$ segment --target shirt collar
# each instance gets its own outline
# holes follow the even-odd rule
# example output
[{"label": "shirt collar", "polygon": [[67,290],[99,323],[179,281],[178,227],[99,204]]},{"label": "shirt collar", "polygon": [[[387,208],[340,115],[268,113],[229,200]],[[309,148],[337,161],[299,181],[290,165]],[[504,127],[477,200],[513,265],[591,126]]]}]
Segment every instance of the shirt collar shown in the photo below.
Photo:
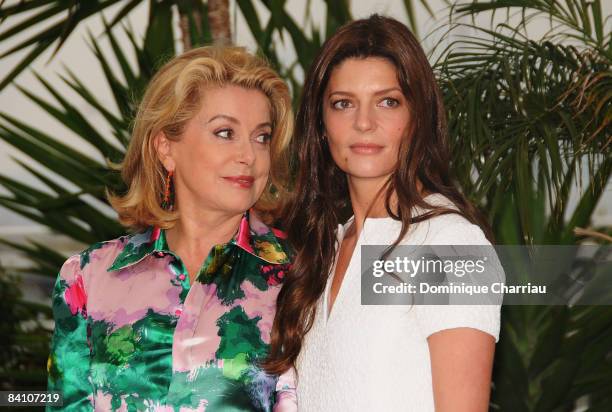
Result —
[{"label": "shirt collar", "polygon": [[[256,213],[247,211],[242,218],[236,235],[227,244],[236,247],[270,264],[285,264],[290,262],[285,244],[282,240],[287,238],[284,233],[275,229],[271,229],[260,220]],[[136,264],[140,262],[148,256],[158,253],[173,254],[168,247],[164,230],[157,227],[150,227],[145,231],[128,236],[124,247],[107,271],[117,271]]]}]

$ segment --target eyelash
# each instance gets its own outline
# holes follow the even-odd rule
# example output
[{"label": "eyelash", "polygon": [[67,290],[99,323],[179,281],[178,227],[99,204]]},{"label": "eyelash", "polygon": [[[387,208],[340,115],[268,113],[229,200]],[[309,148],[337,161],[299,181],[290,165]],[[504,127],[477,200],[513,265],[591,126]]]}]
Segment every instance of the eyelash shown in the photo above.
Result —
[{"label": "eyelash", "polygon": [[[230,140],[233,138],[234,133],[233,129],[229,128],[225,128],[214,132],[215,135],[221,139]],[[270,141],[272,137],[270,133],[263,133],[259,135],[254,139],[257,143],[263,144],[267,144]],[[263,141],[256,140],[262,136],[264,137]],[[228,133],[228,136],[223,136],[224,133]]]},{"label": "eyelash", "polygon": [[332,104],[332,108],[338,110],[342,110],[348,108],[346,107],[337,107],[338,103],[350,103],[349,100],[345,99],[338,99],[340,100],[333,101]]},{"label": "eyelash", "polygon": [[[232,129],[228,128],[224,128],[216,131],[213,133],[218,137],[226,140],[230,140],[233,136],[234,132]],[[224,133],[228,133],[228,135],[227,136],[223,136]]]},{"label": "eyelash", "polygon": [[257,136],[256,139],[263,135],[264,139],[265,140],[261,141],[256,140],[257,142],[262,144],[266,144],[270,141],[272,136],[271,135],[270,133],[264,133]]},{"label": "eyelash", "polygon": [[389,101],[393,102],[393,104],[386,107],[391,107],[391,108],[399,106],[400,103],[398,99],[393,98],[389,97],[385,98],[380,102]]},{"label": "eyelash", "polygon": [[[398,99],[390,97],[387,97],[383,99],[382,98],[381,102],[393,102],[392,104],[388,105],[385,106],[391,108],[392,108],[396,107],[400,105],[400,101]],[[339,102],[340,103],[344,104],[345,103],[349,103],[351,102],[347,99],[338,99],[340,100],[332,101],[332,108],[338,110],[343,110],[348,108],[350,107],[341,107],[343,106],[338,107]]]}]

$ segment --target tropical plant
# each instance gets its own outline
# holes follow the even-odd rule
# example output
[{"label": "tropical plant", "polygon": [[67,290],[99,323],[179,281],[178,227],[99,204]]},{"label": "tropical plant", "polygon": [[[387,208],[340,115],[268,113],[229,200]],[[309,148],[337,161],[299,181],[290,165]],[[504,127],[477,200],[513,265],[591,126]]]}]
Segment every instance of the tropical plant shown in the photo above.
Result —
[{"label": "tropical plant", "polygon": [[[46,371],[44,367],[48,355],[49,339],[49,328],[48,324],[51,317],[51,309],[46,305],[27,301],[23,299],[19,277],[7,273],[4,268],[0,267],[0,310],[2,314],[0,321],[0,333],[4,340],[0,346],[0,390],[10,390],[16,388],[44,389],[46,385]],[[17,318],[20,322],[14,322]]]},{"label": "tropical plant", "polygon": [[[612,33],[604,29],[610,18],[601,14],[601,1],[504,0],[492,2],[454,4],[448,35],[463,32],[454,37],[436,65],[448,109],[454,158],[453,165],[462,186],[488,212],[498,242],[504,244],[576,244],[581,240],[580,229],[590,225],[593,212],[607,186],[612,168],[611,144],[612,96]],[[492,409],[506,411],[573,411],[580,398],[589,405],[589,411],[609,410],[612,399],[612,311],[609,306],[503,306],[502,331],[496,353]],[[501,23],[485,27],[476,27],[475,20],[485,12],[493,13],[507,11]],[[550,24],[550,30],[539,40],[530,40],[525,33],[537,21]],[[609,242],[610,226],[591,231],[602,243]],[[580,186],[578,205],[570,209],[570,192]],[[603,286],[610,285],[609,273],[597,281]],[[472,23],[458,23],[458,17],[472,16]],[[588,181],[583,182],[583,170],[588,170]],[[508,22],[512,16],[519,21],[512,26]]]},{"label": "tropical plant", "polygon": [[[0,2],[0,22],[22,18],[19,22],[0,33],[0,43],[15,38],[34,27],[36,31],[0,55],[0,59],[24,50],[29,51],[19,62],[0,82],[0,91],[12,82],[18,75],[47,50],[53,48],[53,57],[78,26],[112,8],[121,5],[108,25],[110,29],[126,18],[138,6],[144,2],[148,3],[150,11],[148,25],[150,38],[154,35],[159,25],[166,25],[172,20],[174,13],[178,15],[183,44],[188,49],[195,45],[214,42],[221,43],[231,43],[231,35],[229,13],[229,0],[95,0],[75,1],[53,0],[17,0],[11,4],[3,5],[4,1]],[[272,12],[272,18],[263,31],[255,11],[254,0],[237,0],[236,3],[245,17],[254,36],[264,51],[271,47],[270,43],[273,32],[278,29],[283,29],[289,32],[296,46],[308,46],[303,52],[308,55],[308,50],[312,51],[312,45],[318,47],[320,41],[319,32],[309,40],[303,30],[289,16],[285,10],[285,0],[260,0]],[[333,32],[338,25],[350,19],[348,0],[324,0],[328,7],[326,31]],[[416,31],[416,12],[413,0],[403,0],[409,24]],[[167,49],[174,36],[166,38],[155,37],[155,43]],[[426,0],[418,0],[432,17],[433,13]],[[306,8],[310,11],[310,1]]]},{"label": "tropical plant", "polygon": [[[0,113],[0,136],[7,142],[25,153],[35,161],[74,186],[76,190],[68,190],[65,185],[21,161],[15,160],[40,181],[49,190],[37,190],[5,176],[0,176],[0,182],[12,195],[0,197],[1,205],[55,231],[66,235],[80,243],[87,244],[105,238],[118,236],[123,231],[116,220],[108,216],[103,208],[90,199],[105,202],[105,188],[120,191],[122,187],[118,175],[111,170],[108,164],[81,153],[62,142],[61,138],[51,136],[43,131],[4,113]],[[62,77],[63,81],[106,120],[113,136],[103,136],[83,113],[63,96],[46,80],[40,76],[36,77],[55,99],[55,103],[48,102],[25,89],[19,88],[25,95],[49,114],[94,147],[103,158],[111,162],[120,162],[129,138],[130,119],[135,109],[133,97],[143,89],[151,75],[151,69],[155,61],[146,50],[137,46],[131,32],[126,30],[139,67],[137,71],[131,68],[125,55],[112,33],[107,34],[115,59],[120,64],[122,80],[111,68],[109,62],[95,41],[91,38],[92,49],[100,63],[114,98],[117,109],[115,114],[101,103],[80,79],[67,69],[67,74]],[[47,246],[32,241],[30,246],[5,242],[29,256],[35,265],[27,271],[52,277],[65,258]]]},{"label": "tropical plant", "polygon": [[[20,51],[31,49],[0,83],[0,90],[13,81],[16,77],[45,51],[56,44],[52,56],[60,49],[76,27],[92,17],[99,17],[103,11],[107,10],[113,6],[123,4],[108,25],[108,31],[131,13],[144,0],[96,0],[84,1],[38,0],[30,1],[20,0],[14,4],[4,5],[0,4],[0,21],[25,16],[21,21],[0,33],[0,42],[16,38],[34,27],[35,33],[12,47],[0,56],[2,58]],[[150,9],[147,36],[150,40],[150,45],[159,47],[164,50],[173,50],[174,36],[162,37],[157,29],[166,27],[170,24],[174,10],[178,12],[182,25],[191,36],[204,36],[207,27],[202,27],[208,20],[201,17],[206,15],[206,4],[200,1],[182,0],[170,1],[149,0]],[[224,7],[227,11],[227,1],[215,1],[218,10]],[[218,25],[224,24],[229,28],[228,22],[215,19]],[[212,10],[215,15],[224,14],[220,11]],[[185,20],[194,24],[185,26]],[[59,16],[64,17],[58,21]]]}]

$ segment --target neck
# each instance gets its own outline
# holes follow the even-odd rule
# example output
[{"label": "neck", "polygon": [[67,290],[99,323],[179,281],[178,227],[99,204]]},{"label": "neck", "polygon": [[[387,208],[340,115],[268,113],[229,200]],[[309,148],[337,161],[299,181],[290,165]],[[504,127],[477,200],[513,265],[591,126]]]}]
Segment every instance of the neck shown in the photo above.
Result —
[{"label": "neck", "polygon": [[[388,176],[381,178],[357,178],[348,176],[348,186],[352,209],[354,216],[354,233],[359,234],[367,217],[372,217],[376,218],[383,217],[387,217],[388,213],[385,206],[386,183],[388,180]],[[391,203],[393,205],[395,201],[395,196],[392,196]]]},{"label": "neck", "polygon": [[170,249],[181,254],[203,257],[207,256],[210,250],[213,245],[225,243],[232,239],[238,229],[243,214],[228,215],[225,213],[218,213],[211,211],[199,211],[193,214],[181,209],[181,215],[175,226],[166,231],[166,238]]},{"label": "neck", "polygon": [[[378,178],[357,178],[348,176],[348,186],[352,209],[354,216],[353,230],[350,231],[357,235],[361,232],[366,218],[381,218],[390,216],[385,205],[386,189],[389,176]],[[397,197],[395,192],[391,195],[390,202],[390,206],[393,211],[397,206]],[[422,184],[418,180],[416,184],[418,192],[422,194]]]}]

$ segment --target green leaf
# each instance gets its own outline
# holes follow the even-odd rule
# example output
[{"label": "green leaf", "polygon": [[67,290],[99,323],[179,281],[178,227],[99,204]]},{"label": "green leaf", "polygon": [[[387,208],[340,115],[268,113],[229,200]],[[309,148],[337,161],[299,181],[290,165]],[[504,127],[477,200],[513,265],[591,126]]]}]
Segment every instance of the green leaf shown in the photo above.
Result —
[{"label": "green leaf", "polygon": [[[319,45],[308,39],[302,30],[289,14],[283,9],[278,10],[273,8],[270,0],[263,2],[271,13],[277,13],[278,17],[277,18],[278,23],[275,22],[276,29],[281,30],[281,27],[287,30],[292,40],[295,49],[300,51],[297,56],[300,65],[306,70],[310,65],[319,49]],[[280,24],[283,26],[280,27],[276,24]]]},{"label": "green leaf", "polygon": [[[27,11],[49,5],[55,2],[56,0],[21,0],[16,4],[0,8],[0,21],[5,19],[8,17]],[[2,6],[3,1],[0,6]]]},{"label": "green leaf", "polygon": [[590,222],[591,217],[599,200],[606,188],[612,169],[612,157],[608,157],[603,162],[595,174],[591,177],[591,181],[587,189],[580,199],[578,204],[567,225],[562,237],[565,242],[571,242],[575,237],[573,233],[574,228],[587,226]]},{"label": "green leaf", "polygon": [[39,106],[46,112],[88,142],[100,152],[105,157],[117,160],[121,157],[121,152],[116,148],[108,143],[104,137],[97,131],[97,128],[90,124],[82,114],[71,104],[64,98],[45,80],[40,75],[35,74],[36,77],[61,105],[64,110],[62,111],[52,106],[27,90],[20,87],[17,88],[31,100]]},{"label": "green leaf", "polygon": [[[111,126],[113,130],[115,138],[125,147],[127,146],[129,136],[127,132],[129,128],[129,123],[126,119],[120,118],[108,110],[101,101],[98,100],[70,69],[66,68],[65,69],[69,77],[61,76],[62,80],[82,98],[99,112]],[[111,160],[115,162],[119,160],[111,157]]]},{"label": "green leaf", "polygon": [[91,186],[91,179],[103,184],[107,182],[98,173],[105,168],[101,164],[51,137],[37,130],[32,128],[10,116],[0,113],[0,117],[27,134],[22,134],[8,128],[0,123],[0,137],[4,140],[40,163],[81,187],[86,188]]},{"label": "green leaf", "polygon": [[160,62],[166,60],[175,54],[173,30],[172,25],[172,10],[173,2],[168,0],[149,0],[149,20],[145,37],[145,49],[156,59]]},{"label": "green leaf", "polygon": [[334,33],[343,25],[353,19],[351,15],[349,6],[348,1],[344,0],[337,1],[325,0],[327,7],[327,15],[325,29],[326,27],[326,37],[330,37]]},{"label": "green leaf", "polygon": [[[0,33],[0,41],[3,41],[17,34],[22,33],[27,29],[33,26],[54,16],[59,13],[65,9],[65,7],[60,5],[56,5],[48,8],[33,16],[24,20],[24,21],[11,27],[10,29]],[[33,43],[32,42],[27,42],[22,44],[28,45]],[[38,36],[34,36],[30,39],[34,39]],[[14,49],[14,51],[20,50],[20,48]],[[5,55],[1,56],[4,57]]]},{"label": "green leaf", "polygon": [[412,0],[403,0],[403,2],[408,20],[409,26],[412,31],[417,38],[419,37],[418,30],[418,26],[416,20],[416,15],[414,7],[414,4]]},{"label": "green leaf", "polygon": [[[120,1],[118,0],[103,0],[95,1],[67,2],[63,0],[45,1],[36,0],[27,6],[18,4],[4,7],[0,4],[0,15],[3,19],[9,16],[15,16],[21,13],[27,13],[31,10],[47,5],[48,7],[33,16],[28,17],[23,21],[5,32],[0,33],[0,42],[23,34],[44,25],[45,27],[2,54],[0,58],[9,55],[33,45],[35,47],[0,81],[0,91],[20,74],[31,63],[53,44],[58,42],[52,56],[59,50],[75,28],[89,17]],[[56,16],[64,11],[68,15],[57,23]],[[53,25],[49,26],[48,22],[55,22]]]},{"label": "green leaf", "polygon": [[123,19],[129,15],[129,13],[141,3],[141,0],[129,0],[123,7],[114,17],[106,29],[107,33],[111,34],[110,29],[113,27]]},{"label": "green leaf", "polygon": [[41,40],[38,45],[23,58],[0,82],[0,90],[2,90],[9,84],[27,67],[48,47],[51,42]]}]

